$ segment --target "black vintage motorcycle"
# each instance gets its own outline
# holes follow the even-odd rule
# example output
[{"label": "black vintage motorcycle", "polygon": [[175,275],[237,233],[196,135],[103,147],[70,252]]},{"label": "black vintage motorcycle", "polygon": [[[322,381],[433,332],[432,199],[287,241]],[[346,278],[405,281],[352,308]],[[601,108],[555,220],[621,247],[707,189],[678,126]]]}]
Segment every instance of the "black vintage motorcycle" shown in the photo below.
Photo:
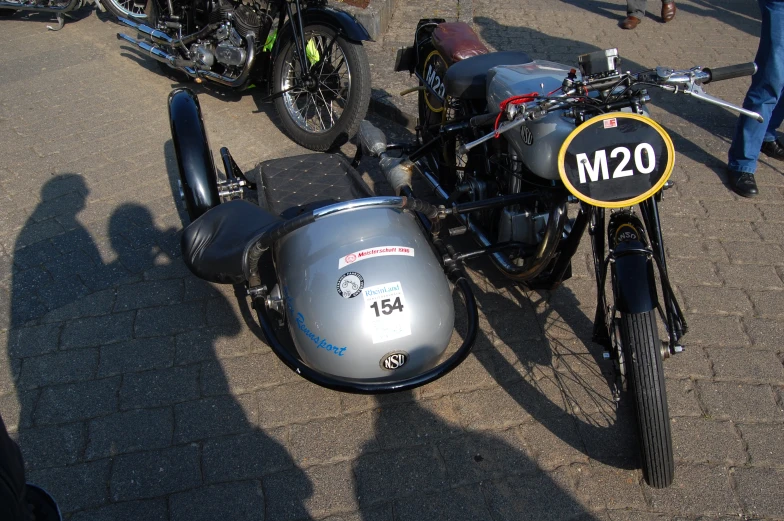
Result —
[{"label": "black vintage motorcycle", "polygon": [[[62,29],[64,25],[66,17],[71,17],[70,13],[80,9],[88,3],[94,3],[99,6],[99,0],[58,0],[22,1],[0,0],[0,17],[8,17],[13,15],[17,12],[45,13],[54,14],[58,22],[58,27],[46,26],[49,31],[58,31]],[[104,0],[108,2],[120,0]]]},{"label": "black vintage motorcycle", "polygon": [[354,135],[368,108],[370,97],[370,74],[367,56],[361,42],[371,39],[363,26],[348,13],[327,7],[326,0],[146,0],[146,24],[120,16],[119,22],[138,31],[140,40],[120,33],[117,38],[131,43],[159,62],[168,71],[174,70],[198,82],[205,80],[240,90],[253,84],[267,88],[263,101],[273,100],[285,130],[295,142],[312,150],[323,151],[342,144]]},{"label": "black vintage motorcycle", "polygon": [[[571,276],[571,260],[586,229],[591,237],[597,290],[593,340],[601,345],[617,369],[616,401],[627,388],[636,403],[644,475],[652,487],[669,487],[674,475],[673,451],[662,361],[683,349],[679,341],[688,328],[669,281],[658,207],[663,191],[672,186],[674,147],[666,131],[647,116],[648,87],[687,95],[761,119],[758,115],[704,93],[701,84],[753,74],[757,67],[752,63],[721,68],[677,70],[662,67],[634,74],[621,71],[617,50],[601,51],[579,56],[579,70],[562,64],[532,59],[523,52],[490,52],[467,24],[422,19],[417,26],[414,45],[399,51],[395,70],[409,72],[418,78],[419,116],[416,144],[406,147],[402,158],[391,155],[371,128],[360,130],[368,147],[381,157],[381,167],[398,194],[413,198],[412,176],[417,173],[438,196],[442,215],[456,218],[448,229],[433,227],[433,236],[472,235],[481,249],[447,256],[447,264],[486,254],[504,275],[531,288],[554,288]],[[660,342],[656,314],[663,320],[667,333],[666,342]],[[608,274],[611,294],[605,290]]]}]

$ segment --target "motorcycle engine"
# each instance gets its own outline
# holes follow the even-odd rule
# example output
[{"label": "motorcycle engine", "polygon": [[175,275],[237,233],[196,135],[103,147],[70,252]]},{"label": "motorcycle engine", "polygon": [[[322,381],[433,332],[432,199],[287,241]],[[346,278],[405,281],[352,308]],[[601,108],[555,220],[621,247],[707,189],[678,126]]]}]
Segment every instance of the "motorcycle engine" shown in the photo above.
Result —
[{"label": "motorcycle engine", "polygon": [[241,67],[245,64],[247,57],[247,50],[245,46],[245,36],[251,34],[255,36],[258,42],[263,26],[271,26],[273,16],[269,8],[269,3],[265,0],[244,0],[239,6],[228,0],[221,0],[214,2],[209,17],[210,23],[224,23],[214,32],[214,40],[195,44],[190,48],[199,65],[207,69],[211,68],[216,61],[227,67]]}]

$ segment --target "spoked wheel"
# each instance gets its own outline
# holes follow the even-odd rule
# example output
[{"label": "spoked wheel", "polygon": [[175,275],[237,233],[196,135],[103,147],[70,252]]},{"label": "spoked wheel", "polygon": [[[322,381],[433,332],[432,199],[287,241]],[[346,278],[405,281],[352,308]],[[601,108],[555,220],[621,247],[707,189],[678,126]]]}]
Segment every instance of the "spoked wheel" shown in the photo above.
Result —
[{"label": "spoked wheel", "polygon": [[651,487],[660,488],[668,487],[672,483],[674,475],[674,462],[670,423],[665,386],[660,342],[657,329],[655,311],[649,311],[645,313],[633,314],[620,313],[620,332],[630,390],[634,393],[643,463],[643,471],[646,481]]},{"label": "spoked wheel", "polygon": [[294,141],[311,150],[324,151],[344,143],[356,133],[360,123],[366,114],[370,98],[370,76],[367,56],[361,44],[348,41],[326,26],[310,25],[304,28],[306,50],[305,65],[301,63],[293,38],[283,44],[274,65],[273,80],[273,91],[283,93],[275,99],[275,106],[285,129]]},{"label": "spoked wheel", "polygon": [[[141,6],[135,4],[134,0],[102,0],[102,4],[110,13],[116,17],[121,17],[130,19],[136,21],[142,21],[146,20],[147,16],[145,12],[145,7]],[[156,0],[148,0],[148,2],[153,2]]]}]

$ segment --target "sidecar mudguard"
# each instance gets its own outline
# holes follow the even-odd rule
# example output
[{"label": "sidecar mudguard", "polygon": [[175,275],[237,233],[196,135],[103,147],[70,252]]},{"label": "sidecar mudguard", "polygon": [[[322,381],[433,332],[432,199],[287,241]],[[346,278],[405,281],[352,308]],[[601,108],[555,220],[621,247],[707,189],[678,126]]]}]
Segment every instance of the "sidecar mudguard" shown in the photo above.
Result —
[{"label": "sidecar mudguard", "polygon": [[190,220],[194,221],[208,210],[218,205],[220,201],[217,185],[217,176],[212,154],[209,147],[198,99],[189,88],[176,88],[169,94],[168,103],[170,124],[179,177],[182,187],[182,194]]},{"label": "sidecar mudguard", "polygon": [[644,313],[656,308],[658,300],[654,273],[653,262],[649,257],[641,253],[632,253],[624,255],[626,244],[619,244],[615,250],[616,258],[613,268],[614,274],[613,287],[616,309],[620,312],[635,314]]}]

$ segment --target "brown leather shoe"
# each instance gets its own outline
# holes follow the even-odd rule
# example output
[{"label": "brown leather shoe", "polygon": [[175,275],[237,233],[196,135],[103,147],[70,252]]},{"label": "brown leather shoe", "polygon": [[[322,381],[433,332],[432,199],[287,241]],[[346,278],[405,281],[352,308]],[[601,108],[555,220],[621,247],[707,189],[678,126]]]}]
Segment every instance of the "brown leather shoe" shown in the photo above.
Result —
[{"label": "brown leather shoe", "polygon": [[670,22],[674,18],[676,11],[676,7],[674,2],[662,3],[661,16],[664,23]]},{"label": "brown leather shoe", "polygon": [[641,21],[639,18],[629,15],[626,19],[621,22],[620,27],[627,30],[635,29]]}]

